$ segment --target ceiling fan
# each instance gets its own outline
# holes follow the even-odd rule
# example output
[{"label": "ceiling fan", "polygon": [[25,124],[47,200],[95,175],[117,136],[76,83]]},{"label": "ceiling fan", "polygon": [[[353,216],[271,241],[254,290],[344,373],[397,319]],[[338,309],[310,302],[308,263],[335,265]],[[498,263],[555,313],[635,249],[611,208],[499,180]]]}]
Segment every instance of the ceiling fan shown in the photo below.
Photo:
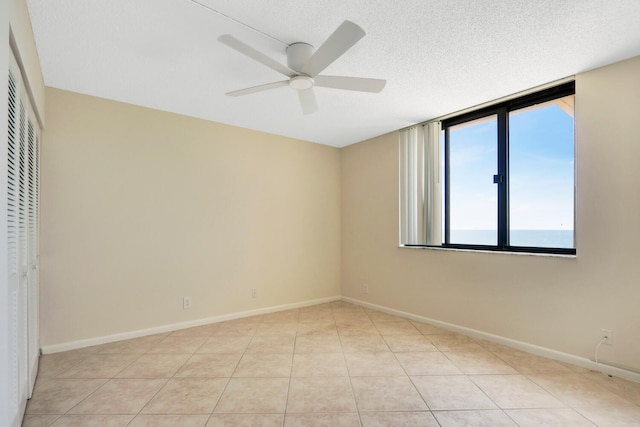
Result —
[{"label": "ceiling fan", "polygon": [[285,86],[289,86],[298,93],[299,101],[304,114],[309,114],[318,110],[315,95],[313,91],[313,86],[347,90],[378,93],[384,88],[386,81],[381,79],[318,75],[326,68],[359,41],[365,34],[364,30],[351,21],[344,21],[317,50],[307,43],[299,42],[289,45],[286,50],[287,62],[286,66],[262,53],[229,34],[220,36],[218,40],[229,47],[270,68],[286,76],[289,79],[233,91],[225,94],[229,96],[241,96]]}]

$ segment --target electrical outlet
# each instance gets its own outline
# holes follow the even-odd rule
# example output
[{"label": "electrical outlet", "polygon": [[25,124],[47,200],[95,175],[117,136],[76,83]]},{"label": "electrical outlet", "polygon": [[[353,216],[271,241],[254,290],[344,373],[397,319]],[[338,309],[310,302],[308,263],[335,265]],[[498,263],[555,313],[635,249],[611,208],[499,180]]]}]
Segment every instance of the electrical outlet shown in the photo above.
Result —
[{"label": "electrical outlet", "polygon": [[364,294],[368,294],[369,292],[369,288],[368,284],[364,283],[366,284],[363,284],[363,292]]},{"label": "electrical outlet", "polygon": [[601,329],[601,339],[605,339],[605,341],[603,343],[606,345],[612,345],[613,343],[613,334],[611,330],[603,329]]},{"label": "electrical outlet", "polygon": [[257,290],[256,288],[252,288],[251,293],[251,298],[257,298]]},{"label": "electrical outlet", "polygon": [[192,306],[192,299],[190,296],[186,296],[184,297],[183,298],[183,309],[190,309]]}]

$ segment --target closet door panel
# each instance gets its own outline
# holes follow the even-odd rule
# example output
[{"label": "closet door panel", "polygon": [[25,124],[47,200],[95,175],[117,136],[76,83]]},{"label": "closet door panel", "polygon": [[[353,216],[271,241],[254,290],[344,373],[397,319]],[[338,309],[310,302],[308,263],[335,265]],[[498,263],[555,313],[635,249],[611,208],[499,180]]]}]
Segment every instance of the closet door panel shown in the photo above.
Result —
[{"label": "closet door panel", "polygon": [[36,379],[39,354],[38,305],[39,291],[38,259],[39,251],[39,178],[40,128],[24,88],[19,68],[14,58],[11,58],[8,82],[8,136],[6,157],[7,165],[7,269],[9,307],[7,315],[9,330],[8,344],[10,353],[8,386],[9,392],[8,407],[13,424],[19,425],[26,407],[26,401],[31,396]]}]

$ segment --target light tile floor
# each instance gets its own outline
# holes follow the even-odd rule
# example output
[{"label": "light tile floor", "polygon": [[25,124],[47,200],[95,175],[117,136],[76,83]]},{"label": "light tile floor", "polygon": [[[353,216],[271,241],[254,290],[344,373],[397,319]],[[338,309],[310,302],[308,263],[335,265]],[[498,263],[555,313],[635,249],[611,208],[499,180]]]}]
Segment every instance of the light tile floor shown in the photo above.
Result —
[{"label": "light tile floor", "polygon": [[377,426],[640,426],[640,385],[502,346],[344,302],[334,302],[97,346],[42,357],[34,395],[28,404],[23,426],[182,426],[288,426],[372,427]]}]

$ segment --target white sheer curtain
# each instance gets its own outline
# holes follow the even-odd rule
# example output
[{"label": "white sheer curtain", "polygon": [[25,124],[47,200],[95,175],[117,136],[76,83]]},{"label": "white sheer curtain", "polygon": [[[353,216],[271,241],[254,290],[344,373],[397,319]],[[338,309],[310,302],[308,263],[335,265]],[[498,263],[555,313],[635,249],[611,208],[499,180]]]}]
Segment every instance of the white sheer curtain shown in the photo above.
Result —
[{"label": "white sheer curtain", "polygon": [[400,245],[442,245],[442,185],[440,175],[440,122],[434,122],[400,131],[399,149],[400,161]]}]

